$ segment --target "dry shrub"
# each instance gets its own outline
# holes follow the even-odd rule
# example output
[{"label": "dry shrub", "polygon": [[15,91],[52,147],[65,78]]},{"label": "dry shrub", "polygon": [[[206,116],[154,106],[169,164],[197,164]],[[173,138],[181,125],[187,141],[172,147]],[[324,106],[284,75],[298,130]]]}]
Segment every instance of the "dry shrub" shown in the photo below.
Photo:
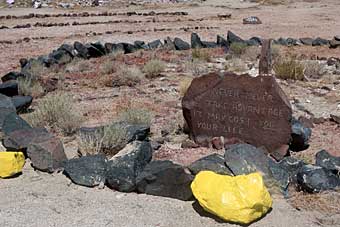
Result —
[{"label": "dry shrub", "polygon": [[18,78],[18,91],[20,95],[29,95],[33,97],[37,97],[41,96],[44,92],[44,90],[40,83],[37,79],[33,79],[32,77],[28,77],[24,78]]},{"label": "dry shrub", "polygon": [[325,64],[320,63],[317,61],[308,61],[304,62],[305,69],[304,74],[307,78],[318,79],[319,79],[326,73],[325,68]]},{"label": "dry shrub", "polygon": [[34,112],[27,116],[27,120],[35,127],[43,127],[47,126],[59,130],[65,134],[70,134],[74,132],[79,128],[82,121],[82,117],[80,113],[75,109],[72,97],[69,95],[62,93],[57,93],[47,96],[38,102],[38,106]]},{"label": "dry shrub", "polygon": [[118,151],[124,147],[127,142],[127,129],[125,125],[114,122],[107,126],[106,125],[103,129],[99,129],[92,134],[83,133],[79,133],[78,138],[78,144],[80,152],[84,155],[91,155],[101,153],[111,156],[115,155]]},{"label": "dry shrub", "polygon": [[244,52],[240,57],[241,59],[249,61],[255,61],[259,58],[260,54],[260,48],[257,46],[250,46],[246,48]]},{"label": "dry shrub", "polygon": [[242,73],[247,71],[248,70],[248,66],[247,65],[242,59],[238,58],[232,58],[226,62],[225,65],[225,70],[229,71],[234,72]]},{"label": "dry shrub", "polygon": [[304,80],[304,66],[298,61],[293,58],[285,59],[280,58],[282,59],[276,61],[273,66],[274,71],[277,78],[283,79],[285,80],[289,79],[296,80]]},{"label": "dry shrub", "polygon": [[180,81],[179,90],[180,96],[183,97],[190,86],[193,79],[194,78],[184,78],[184,79]]},{"label": "dry shrub", "polygon": [[150,126],[151,124],[152,119],[153,115],[151,111],[145,108],[128,107],[128,108],[123,109],[119,112],[118,116],[118,120],[122,122],[125,122],[131,124],[138,124]]},{"label": "dry shrub", "polygon": [[93,69],[89,60],[85,60],[77,57],[73,59],[73,61],[66,65],[66,69],[65,70],[66,72],[77,73],[86,73],[92,71]]},{"label": "dry shrub", "polygon": [[192,50],[192,59],[196,59],[207,62],[211,60],[209,52],[205,49],[199,48],[195,48],[193,49]]},{"label": "dry shrub", "polygon": [[233,42],[235,43],[231,43],[230,48],[230,50],[234,56],[238,56],[238,57],[245,53],[245,52],[248,47],[248,45],[244,43],[238,42]]},{"label": "dry shrub", "polygon": [[143,73],[141,71],[138,67],[134,66],[126,65],[121,65],[117,70],[117,71],[113,77],[113,86],[134,86],[139,83],[141,82],[144,77]]},{"label": "dry shrub", "polygon": [[26,69],[26,72],[30,75],[33,80],[38,80],[47,72],[47,68],[40,62],[38,60],[34,60],[30,62],[30,67]]},{"label": "dry shrub", "polygon": [[280,58],[282,55],[282,53],[280,45],[274,44],[271,47],[271,53],[272,61],[275,62],[280,59]]},{"label": "dry shrub", "polygon": [[208,72],[207,67],[204,63],[204,62],[198,59],[193,59],[193,60],[186,63],[185,65],[186,71],[189,71],[192,75],[197,76],[201,76],[199,75],[206,74]]},{"label": "dry shrub", "polygon": [[165,63],[162,61],[157,59],[153,59],[148,62],[147,62],[143,68],[143,72],[144,72],[146,77],[149,78],[154,78],[160,75],[165,69]]},{"label": "dry shrub", "polygon": [[114,61],[113,61],[109,58],[107,58],[106,61],[103,62],[100,67],[100,73],[105,75],[114,73],[116,71],[116,67]]}]

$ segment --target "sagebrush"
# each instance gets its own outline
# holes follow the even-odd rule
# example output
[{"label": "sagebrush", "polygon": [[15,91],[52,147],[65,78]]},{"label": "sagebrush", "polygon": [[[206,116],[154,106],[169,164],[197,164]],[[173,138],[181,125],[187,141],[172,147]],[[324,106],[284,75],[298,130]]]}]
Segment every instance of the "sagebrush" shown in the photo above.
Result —
[{"label": "sagebrush", "polygon": [[282,57],[281,59],[276,61],[273,66],[273,69],[277,78],[283,79],[285,80],[289,79],[296,80],[304,80],[304,66],[298,61],[293,58],[283,59]]},{"label": "sagebrush", "polygon": [[56,129],[60,131],[65,134],[71,134],[75,132],[80,126],[82,122],[82,115],[75,107],[72,96],[64,93],[59,92],[59,93],[49,95],[42,99],[38,101],[38,104],[34,112],[27,116],[27,120],[35,127],[48,127]]},{"label": "sagebrush", "polygon": [[157,59],[153,59],[148,62],[147,62],[143,68],[143,72],[144,72],[146,77],[149,78],[153,78],[159,76],[165,69],[165,63],[162,61]]}]

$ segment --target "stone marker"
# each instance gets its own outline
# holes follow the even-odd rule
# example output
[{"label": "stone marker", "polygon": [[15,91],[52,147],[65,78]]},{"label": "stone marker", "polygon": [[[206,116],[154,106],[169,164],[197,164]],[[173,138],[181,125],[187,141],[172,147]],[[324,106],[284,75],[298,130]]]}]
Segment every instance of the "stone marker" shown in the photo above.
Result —
[{"label": "stone marker", "polygon": [[223,75],[212,73],[194,79],[191,84],[182,101],[183,114],[189,128],[191,137],[197,143],[202,146],[209,146],[212,138],[222,136],[227,140],[233,138],[237,138],[258,147],[262,146],[277,159],[281,159],[286,154],[291,136],[291,124],[292,112],[290,104],[287,98],[273,77],[269,76],[264,76],[252,77],[248,75],[238,75],[228,72]]},{"label": "stone marker", "polygon": [[259,75],[271,74],[272,67],[271,52],[271,40],[266,39],[262,41],[262,46],[260,59],[259,64]]}]

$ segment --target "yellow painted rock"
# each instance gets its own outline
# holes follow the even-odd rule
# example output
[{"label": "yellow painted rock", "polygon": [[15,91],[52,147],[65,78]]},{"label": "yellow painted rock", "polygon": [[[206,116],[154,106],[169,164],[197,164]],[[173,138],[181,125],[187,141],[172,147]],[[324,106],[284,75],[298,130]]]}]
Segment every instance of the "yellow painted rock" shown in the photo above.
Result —
[{"label": "yellow painted rock", "polygon": [[258,173],[251,173],[253,174],[234,176],[220,175],[210,171],[201,171],[196,176],[191,185],[192,192],[204,210],[217,216],[226,221],[243,224],[248,224],[260,218],[268,212],[272,206],[272,199],[263,182],[262,176]]},{"label": "yellow painted rock", "polygon": [[2,178],[9,177],[21,172],[25,162],[25,158],[23,153],[21,152],[0,152],[0,178]]}]

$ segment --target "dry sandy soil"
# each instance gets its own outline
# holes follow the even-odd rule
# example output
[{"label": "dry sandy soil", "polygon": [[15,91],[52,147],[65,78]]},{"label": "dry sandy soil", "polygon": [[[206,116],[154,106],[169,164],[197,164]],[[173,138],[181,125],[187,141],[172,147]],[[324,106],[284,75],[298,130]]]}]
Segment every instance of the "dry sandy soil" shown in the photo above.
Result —
[{"label": "dry sandy soil", "polygon": [[[49,53],[63,43],[72,43],[76,41],[89,42],[93,41],[112,42],[141,40],[150,41],[167,37],[179,37],[189,41],[191,32],[196,32],[205,40],[216,40],[216,34],[226,34],[229,29],[245,38],[256,36],[268,38],[291,37],[321,37],[330,39],[335,35],[339,35],[340,5],[339,0],[312,1],[297,1],[293,3],[275,6],[235,1],[210,0],[198,5],[171,5],[131,6],[127,8],[94,8],[69,10],[49,9],[0,9],[0,15],[26,15],[30,13],[52,14],[78,12],[126,12],[130,11],[149,12],[183,11],[188,12],[188,16],[120,16],[39,18],[23,19],[0,19],[0,25],[11,27],[28,23],[45,22],[62,23],[71,22],[104,22],[118,20],[129,20],[121,23],[57,27],[37,27],[0,30],[0,41],[12,41],[12,44],[1,42],[0,75],[18,69],[18,60],[23,57],[27,58]],[[27,162],[23,174],[19,178],[0,180],[0,226],[226,226],[230,225],[201,214],[193,208],[193,203],[132,193],[126,194],[113,191],[109,189],[94,189],[76,186],[61,174],[50,175],[34,171]],[[152,132],[155,137],[160,136],[160,129],[175,127],[181,114],[180,99],[180,81],[186,76],[177,64],[179,60],[185,62],[189,53],[168,53],[159,53],[160,58],[168,62],[166,73],[162,77],[144,81],[135,88],[125,87],[116,88],[106,87],[96,83],[98,76],[98,67],[81,79],[78,74],[69,73],[64,81],[63,90],[73,95],[77,102],[77,108],[82,109],[86,120],[83,126],[90,126],[104,124],[112,120],[120,108],[130,102],[147,107],[154,111],[155,117],[152,123]],[[291,82],[279,81],[291,100],[298,100],[309,110],[318,115],[333,113],[339,114],[339,90],[338,77],[333,77],[328,80],[313,82]],[[273,209],[267,216],[251,226],[295,226],[299,227],[327,225],[340,226],[339,219],[323,221],[325,213],[320,213],[318,209],[308,211],[295,209],[283,198],[275,197]],[[337,124],[328,121],[314,126],[311,148],[297,155],[306,159],[310,157],[322,148],[340,157],[340,130]],[[154,156],[159,159],[171,159],[184,165],[214,151],[205,148],[193,149],[180,149],[181,138],[174,137],[167,143]],[[298,53],[303,53],[307,56],[332,57],[340,57],[340,49],[309,47],[290,49]],[[62,137],[69,159],[77,155],[77,145],[74,137]],[[143,65],[148,54],[126,56],[119,61],[131,64]],[[259,16],[263,25],[242,25],[242,19],[249,16]],[[324,96],[318,96],[313,91],[327,85],[333,89]],[[105,58],[91,59],[87,63],[99,67]],[[220,19],[218,15],[232,13],[231,19]],[[169,31],[153,31],[154,27],[173,29]],[[29,42],[15,43],[26,37],[31,38]],[[211,29],[192,29],[194,26],[211,27]],[[295,115],[302,115],[299,111],[294,109]],[[46,39],[31,39],[45,36]],[[221,54],[216,50],[216,58]],[[181,30],[184,26],[192,28]],[[112,34],[104,33],[113,30]],[[143,32],[141,29],[152,31]]]}]

